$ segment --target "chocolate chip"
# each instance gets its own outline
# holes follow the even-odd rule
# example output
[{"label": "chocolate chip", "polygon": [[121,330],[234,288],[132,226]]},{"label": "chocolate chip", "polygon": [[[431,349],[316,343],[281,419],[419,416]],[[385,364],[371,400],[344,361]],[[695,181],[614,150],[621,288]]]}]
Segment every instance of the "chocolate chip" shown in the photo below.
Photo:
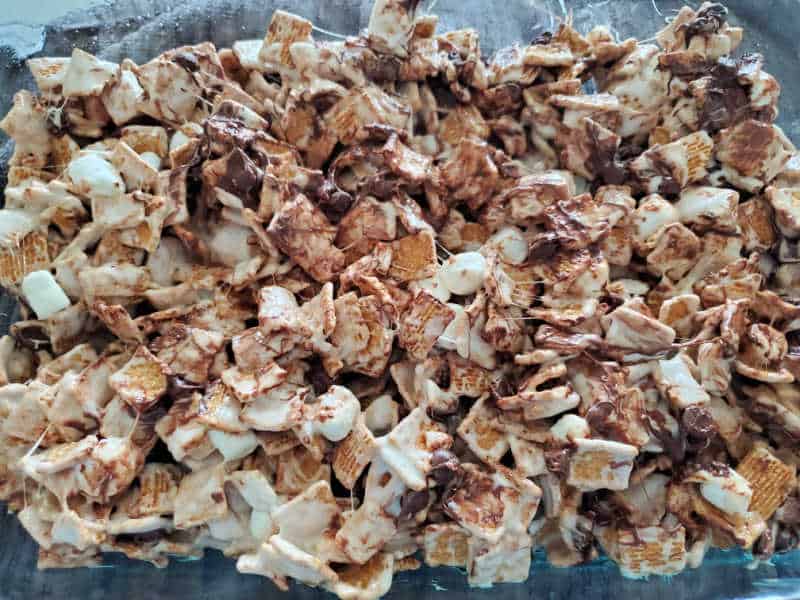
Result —
[{"label": "chocolate chip", "polygon": [[773,537],[771,528],[768,526],[757,540],[753,548],[753,555],[757,558],[763,560],[767,560],[774,554],[776,549],[775,538]]},{"label": "chocolate chip", "polygon": [[683,461],[686,451],[686,441],[683,435],[674,436],[670,430],[666,425],[666,418],[659,410],[648,410],[645,414],[645,424],[650,432],[662,445],[666,454],[676,463]]},{"label": "chocolate chip", "polygon": [[317,394],[323,394],[328,390],[334,381],[323,368],[321,360],[315,356],[310,363],[309,376],[315,392]]},{"label": "chocolate chip", "polygon": [[748,98],[741,86],[736,85],[726,87],[720,86],[707,89],[700,113],[699,125],[713,133],[727,127],[742,119],[746,115],[749,104]]},{"label": "chocolate chip", "polygon": [[629,142],[620,145],[617,154],[619,159],[624,161],[626,160],[630,160],[638,156],[643,152],[644,152],[645,148],[633,143]]},{"label": "chocolate chip", "polygon": [[659,67],[668,69],[672,75],[689,80],[705,75],[712,69],[714,63],[698,53],[671,52],[663,54],[659,57]]},{"label": "chocolate chip", "polygon": [[365,75],[370,79],[378,83],[393,81],[398,79],[401,64],[399,59],[393,56],[386,54],[365,53],[363,65]]},{"label": "chocolate chip", "polygon": [[25,321],[12,324],[10,328],[10,332],[20,345],[31,349],[37,351],[50,346],[50,339],[45,325],[39,322]]},{"label": "chocolate chip", "polygon": [[337,187],[332,181],[326,180],[318,190],[316,196],[317,200],[317,204],[322,211],[331,223],[337,224],[349,210],[354,202],[353,196]]},{"label": "chocolate chip", "polygon": [[[478,90],[475,95],[475,104],[485,116],[493,118],[508,114],[513,114],[521,108],[524,102],[522,94],[522,87],[516,83],[510,82],[493,86],[485,90]],[[500,123],[494,124],[494,130],[501,133],[500,128]]]},{"label": "chocolate chip", "polygon": [[226,171],[220,178],[217,185],[224,190],[238,196],[246,196],[261,183],[262,175],[255,163],[239,148],[234,148],[228,157],[226,164]]},{"label": "chocolate chip", "polygon": [[614,136],[602,137],[599,125],[587,120],[586,130],[592,147],[586,162],[588,167],[595,176],[599,178],[607,184],[616,185],[622,184],[627,178],[626,166],[617,160],[617,144]]},{"label": "chocolate chip", "polygon": [[571,450],[568,448],[550,448],[545,450],[544,455],[546,468],[551,472],[560,475],[566,475],[568,469],[571,456]]},{"label": "chocolate chip", "polygon": [[495,400],[504,397],[514,395],[516,392],[515,388],[509,380],[504,378],[490,384],[490,392]]},{"label": "chocolate chip", "polygon": [[410,518],[427,507],[430,497],[430,492],[426,489],[419,491],[408,490],[400,499],[400,511],[398,518],[402,520]]},{"label": "chocolate chip", "polygon": [[659,185],[658,192],[663,195],[675,195],[679,194],[681,190],[681,186],[674,178],[667,176],[662,179]]},{"label": "chocolate chip", "polygon": [[244,125],[243,122],[237,119],[219,114],[215,114],[204,121],[204,132],[206,137],[209,142],[232,149],[236,147],[243,148],[250,146],[255,138],[255,132]]},{"label": "chocolate chip", "polygon": [[704,440],[708,440],[716,435],[718,431],[717,426],[708,408],[700,406],[690,406],[684,410],[681,420],[681,423],[684,430],[689,437],[699,441]]},{"label": "chocolate chip", "polygon": [[550,258],[556,254],[560,245],[559,236],[554,232],[544,232],[535,237],[530,244],[528,256],[529,259],[546,260]]},{"label": "chocolate chip", "polygon": [[690,21],[678,28],[685,30],[685,37],[687,45],[695,35],[716,33],[725,22],[728,12],[726,7],[718,3],[711,3],[697,11],[696,16]]},{"label": "chocolate chip", "polygon": [[432,470],[429,475],[438,486],[447,486],[457,478],[461,471],[460,463],[457,457],[450,450],[438,449],[433,454],[431,461]]},{"label": "chocolate chip", "polygon": [[368,195],[371,195],[383,200],[389,200],[396,194],[399,186],[398,181],[390,177],[388,172],[382,171],[365,179],[361,186],[361,192]]},{"label": "chocolate chip", "polygon": [[588,410],[585,417],[587,422],[592,430],[602,434],[607,432],[609,428],[609,421],[612,415],[618,411],[616,407],[611,401],[600,401],[591,406]]}]

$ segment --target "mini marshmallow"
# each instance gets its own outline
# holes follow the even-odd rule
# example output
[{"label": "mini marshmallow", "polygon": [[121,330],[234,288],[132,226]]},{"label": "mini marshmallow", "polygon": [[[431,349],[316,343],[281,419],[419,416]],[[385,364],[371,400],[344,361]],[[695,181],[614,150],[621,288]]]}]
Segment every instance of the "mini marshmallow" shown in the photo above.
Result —
[{"label": "mini marshmallow", "polygon": [[30,272],[22,281],[22,293],[26,301],[40,319],[46,319],[71,305],[69,299],[50,272],[43,270]]},{"label": "mini marshmallow", "polygon": [[589,438],[590,433],[590,429],[586,420],[578,415],[572,414],[566,414],[559,419],[550,429],[550,433],[555,439],[565,442],[569,442],[579,439]]},{"label": "mini marshmallow", "polygon": [[111,197],[125,193],[125,185],[119,172],[106,160],[96,153],[92,152],[83,154],[71,161],[67,167],[67,175],[73,184],[73,191],[88,196]]},{"label": "mini marshmallow", "polygon": [[103,89],[105,85],[118,70],[117,64],[97,59],[96,57],[75,47],[63,79],[62,90],[63,95],[67,97],[74,96],[87,96],[99,94]]},{"label": "mini marshmallow", "polygon": [[354,394],[347,388],[340,386],[331,386],[330,390],[321,396],[318,414],[315,420],[315,429],[328,440],[335,442],[342,440],[349,434],[360,412],[360,403]]},{"label": "mini marshmallow", "polygon": [[726,477],[714,477],[700,485],[700,493],[705,499],[725,513],[735,515],[743,515],[747,512],[753,493],[747,480],[734,470],[730,468]]},{"label": "mini marshmallow", "polygon": [[161,159],[155,152],[147,151],[140,154],[140,158],[156,170],[159,170],[161,167]]},{"label": "mini marshmallow", "polygon": [[492,236],[486,244],[495,248],[504,262],[514,265],[521,265],[527,258],[529,250],[529,245],[522,232],[517,227],[509,226],[503,228]]},{"label": "mini marshmallow", "polygon": [[374,434],[381,435],[391,430],[399,422],[399,404],[392,399],[390,394],[383,394],[373,400],[364,412],[366,427]]},{"label": "mini marshmallow", "polygon": [[212,444],[223,456],[226,461],[231,461],[243,458],[253,452],[258,445],[258,440],[251,430],[245,433],[229,433],[211,429],[208,434]]},{"label": "mini marshmallow", "polygon": [[169,152],[171,153],[182,146],[186,143],[189,142],[191,138],[181,131],[177,130],[173,135],[170,141],[169,146]]},{"label": "mini marshmallow", "polygon": [[442,271],[440,268],[434,276],[416,281],[410,285],[410,289],[414,292],[418,288],[426,291],[441,302],[448,303],[451,294],[450,291],[443,282],[442,277]]},{"label": "mini marshmallow", "polygon": [[447,259],[441,269],[441,280],[446,288],[453,294],[462,295],[474,294],[483,284],[486,268],[486,259],[479,252],[465,252],[454,255]]}]

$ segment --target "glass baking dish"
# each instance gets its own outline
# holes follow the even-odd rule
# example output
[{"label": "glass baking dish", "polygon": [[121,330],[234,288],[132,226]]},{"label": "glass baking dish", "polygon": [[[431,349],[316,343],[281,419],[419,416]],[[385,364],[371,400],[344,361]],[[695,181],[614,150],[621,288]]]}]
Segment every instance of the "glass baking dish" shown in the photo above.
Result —
[{"label": "glass baking dish", "polygon": [[[262,37],[272,12],[279,8],[302,14],[322,29],[314,35],[324,39],[327,33],[350,34],[366,26],[372,0],[189,0],[178,3],[160,0],[3,0],[0,18],[0,114],[6,113],[17,88],[35,89],[23,61],[32,56],[68,56],[76,46],[115,62],[127,56],[140,63],[174,46],[210,40],[222,48],[236,40]],[[552,568],[537,551],[528,583],[501,585],[492,590],[470,589],[458,569],[427,569],[397,574],[389,597],[394,599],[460,597],[486,600],[499,593],[510,599],[534,598],[631,600],[645,597],[655,600],[759,598],[779,599],[800,598],[800,552],[794,552],[754,566],[751,557],[740,551],[716,551],[709,554],[701,567],[669,578],[655,577],[643,582],[623,578],[612,562],[602,559],[581,567],[566,569]],[[225,597],[273,597],[280,592],[265,578],[237,574],[233,562],[210,550],[202,561],[173,560],[166,570],[108,554],[104,566],[90,569],[36,571],[36,545],[4,507],[0,512],[0,600],[39,598],[95,600],[114,598],[175,600],[185,598],[197,600]],[[468,26],[479,29],[484,54],[518,41],[523,43],[550,29],[570,13],[577,29],[583,33],[596,24],[608,25],[619,37],[649,38],[682,3],[678,0],[506,0],[501,4],[479,0],[433,0],[441,31]],[[746,27],[742,52],[758,51],[766,56],[766,68],[783,86],[778,122],[790,138],[800,142],[800,78],[796,77],[800,51],[799,0],[772,0],[768,3],[749,0],[730,0],[730,22]],[[15,314],[13,300],[0,295],[0,333],[5,333]],[[0,132],[0,187],[5,185],[6,165],[11,149],[7,138]],[[294,597],[311,598],[328,594],[295,584],[290,592]],[[430,10],[431,0],[426,0],[421,10]]]}]

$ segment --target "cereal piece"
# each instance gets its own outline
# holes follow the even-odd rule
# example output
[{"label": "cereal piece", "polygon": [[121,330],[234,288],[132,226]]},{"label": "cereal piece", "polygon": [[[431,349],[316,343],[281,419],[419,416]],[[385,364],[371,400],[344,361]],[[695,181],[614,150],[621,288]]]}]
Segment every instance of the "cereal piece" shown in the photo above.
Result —
[{"label": "cereal piece", "polygon": [[365,424],[363,417],[358,417],[354,427],[347,437],[338,444],[335,450],[332,463],[333,471],[339,481],[348,489],[352,489],[363,471],[377,452],[377,447],[374,437]]},{"label": "cereal piece", "polygon": [[688,358],[679,353],[674,358],[667,360],[660,360],[654,374],[662,392],[673,405],[680,409],[684,409],[691,405],[706,404],[709,400],[709,396],[702,388],[692,374],[687,363]]},{"label": "cereal piece", "polygon": [[467,415],[460,423],[457,431],[460,438],[464,440],[475,455],[490,464],[497,464],[509,450],[509,437],[492,425],[492,417],[497,413],[497,409],[493,407],[488,398],[484,397],[477,400]]},{"label": "cereal piece", "polygon": [[260,546],[257,554],[244,554],[237,561],[237,570],[242,573],[259,574],[270,578],[283,591],[288,591],[287,577],[291,577],[306,584],[314,586],[339,579],[335,572],[314,556],[302,551],[293,544],[284,540],[279,535],[274,535]]},{"label": "cereal piece", "polygon": [[275,491],[284,494],[298,494],[315,482],[320,481],[329,481],[331,472],[330,466],[315,458],[306,448],[300,446],[292,449],[280,456],[275,479]]},{"label": "cereal piece", "polygon": [[739,462],[736,471],[749,482],[752,494],[748,510],[756,513],[765,520],[769,520],[796,485],[795,468],[781,461],[765,446],[756,446]]},{"label": "cereal piece", "polygon": [[224,470],[221,466],[196,471],[186,475],[181,481],[175,499],[174,521],[176,529],[187,529],[223,516],[227,513],[228,507],[223,487],[224,481]]},{"label": "cereal piece", "polygon": [[506,536],[511,537],[525,533],[538,507],[541,491],[533,482],[524,478],[501,466],[496,466],[493,471],[482,471],[476,464],[462,465],[465,471],[465,477],[454,493],[444,504],[445,511],[465,529],[473,535],[486,541],[491,544],[497,543]]},{"label": "cereal piece", "polygon": [[441,524],[433,524],[426,526],[423,535],[423,546],[425,563],[430,567],[443,566],[466,567],[468,556],[468,534],[458,525],[451,523],[443,523]]},{"label": "cereal piece", "polygon": [[385,125],[401,130],[405,129],[409,116],[409,108],[384,92],[380,88],[373,86],[353,88],[336,103],[325,115],[325,122],[328,127],[343,144],[350,144],[359,141],[364,137],[366,132],[365,128],[369,125]]},{"label": "cereal piece", "polygon": [[379,456],[372,461],[366,480],[364,501],[361,506],[350,515],[336,534],[336,543],[345,554],[356,563],[363,564],[378,552],[397,531],[396,517],[399,513],[399,499],[406,489],[402,481],[383,461]]},{"label": "cereal piece", "polygon": [[294,64],[291,59],[290,46],[295,43],[311,41],[312,24],[307,20],[288,12],[280,10],[274,12],[257,59],[262,63],[272,67],[294,68]]},{"label": "cereal piece", "polygon": [[172,371],[144,346],[139,346],[130,360],[118,371],[110,377],[109,382],[111,386],[125,402],[138,411],[146,411],[154,405],[167,390],[167,377]]},{"label": "cereal piece", "polygon": [[427,230],[416,234],[402,238],[391,244],[392,252],[392,261],[387,275],[397,280],[403,282],[419,280],[431,277],[436,274],[438,265],[436,255],[435,242],[433,237]]},{"label": "cereal piece", "polygon": [[481,587],[488,587],[495,583],[515,583],[524,582],[528,577],[531,564],[532,542],[529,535],[523,535],[518,538],[510,537],[504,537],[498,544],[489,544],[477,537],[473,537],[468,540],[469,553],[467,566],[468,582],[470,586]]},{"label": "cereal piece", "polygon": [[575,442],[575,451],[570,458],[567,480],[568,484],[587,491],[601,489],[623,490],[628,487],[631,470],[638,451],[635,447],[617,442],[592,439],[579,439]]},{"label": "cereal piece", "polygon": [[604,548],[618,565],[624,576],[632,578],[638,578],[650,575],[670,575],[682,571],[686,565],[687,556],[685,538],[687,533],[682,525],[676,525],[668,530],[661,526],[637,527],[632,530],[608,528],[599,538]]},{"label": "cereal piece", "polygon": [[652,192],[677,193],[689,184],[699,181],[708,174],[707,167],[711,159],[714,146],[713,141],[705,131],[698,131],[670,143],[655,145],[635,159],[630,166],[635,175],[645,182],[647,191]]},{"label": "cereal piece", "polygon": [[444,332],[447,326],[454,317],[454,311],[423,290],[420,290],[415,296],[408,311],[404,315],[400,325],[399,342],[412,358],[419,360],[426,358],[438,339]]},{"label": "cereal piece", "polygon": [[0,285],[9,288],[20,283],[24,277],[32,273],[50,267],[50,261],[46,237],[38,232],[30,232],[20,240],[18,247],[13,248],[3,247],[0,251]]},{"label": "cereal piece", "polygon": [[175,500],[177,496],[178,488],[182,475],[179,469],[173,465],[154,463],[148,463],[138,475],[139,487],[136,497],[136,501],[128,511],[130,517],[137,518],[146,516],[170,514],[175,511]]},{"label": "cereal piece", "polygon": [[452,438],[446,434],[443,427],[429,418],[423,408],[418,407],[406,417],[387,435],[376,440],[378,452],[383,460],[410,489],[419,490],[426,488],[426,477],[432,468],[433,455],[438,450],[448,448],[452,443]]},{"label": "cereal piece", "polygon": [[118,69],[118,65],[105,61],[100,60],[78,48],[74,48],[62,80],[62,92],[65,97],[98,95],[103,89],[106,84]]},{"label": "cereal piece", "polygon": [[754,192],[770,182],[781,170],[790,157],[789,153],[783,146],[776,130],[772,125],[753,120],[745,120],[733,127],[720,131],[720,141],[716,150],[716,156],[722,165],[725,176],[734,184],[748,191]]},{"label": "cereal piece", "polygon": [[287,202],[273,218],[269,226],[268,231],[277,246],[294,260],[316,280],[322,282],[328,281],[344,267],[344,256],[340,250],[332,245],[337,230],[331,226],[324,214],[303,195],[299,194],[294,200]]}]

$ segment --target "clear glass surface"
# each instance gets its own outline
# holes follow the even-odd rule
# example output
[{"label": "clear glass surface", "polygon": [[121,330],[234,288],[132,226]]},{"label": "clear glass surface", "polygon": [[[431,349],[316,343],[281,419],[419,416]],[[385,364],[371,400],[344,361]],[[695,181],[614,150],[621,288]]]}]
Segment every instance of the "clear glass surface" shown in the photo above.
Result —
[{"label": "clear glass surface", "polygon": [[[8,111],[14,91],[22,88],[35,89],[23,61],[32,56],[67,56],[75,46],[116,62],[127,56],[140,63],[171,47],[208,40],[223,48],[238,39],[262,38],[273,10],[280,8],[301,14],[325,30],[348,35],[366,27],[372,0],[191,0],[179,2],[163,0],[0,0],[0,115]],[[537,599],[580,600],[664,600],[758,598],[766,600],[800,598],[800,552],[794,552],[753,567],[750,557],[739,551],[713,551],[700,568],[668,578],[654,577],[646,581],[626,580],[608,559],[572,569],[553,568],[537,553],[528,583],[499,585],[490,590],[470,589],[458,569],[425,569],[397,574],[389,597],[396,600],[489,599],[501,594],[508,600]],[[59,600],[157,600],[241,598],[277,598],[280,592],[265,578],[237,574],[233,562],[210,550],[202,561],[173,560],[166,570],[108,554],[105,566],[91,569],[36,571],[36,547],[15,519],[0,507],[0,600],[43,598]],[[437,0],[434,12],[440,16],[440,30],[471,26],[480,32],[484,54],[515,42],[528,41],[571,13],[577,30],[585,32],[597,23],[609,26],[620,37],[650,38],[683,3],[679,0],[502,0]],[[766,69],[778,78],[783,88],[778,123],[796,143],[800,142],[800,0],[730,0],[730,21],[745,27],[745,40],[739,52],[760,52],[766,56]],[[0,333],[5,332],[15,313],[13,301],[0,295]],[[0,132],[0,187],[4,186],[6,164],[11,151],[9,140]],[[289,593],[302,599],[332,595],[295,584]],[[421,2],[425,11],[432,0]]]}]

